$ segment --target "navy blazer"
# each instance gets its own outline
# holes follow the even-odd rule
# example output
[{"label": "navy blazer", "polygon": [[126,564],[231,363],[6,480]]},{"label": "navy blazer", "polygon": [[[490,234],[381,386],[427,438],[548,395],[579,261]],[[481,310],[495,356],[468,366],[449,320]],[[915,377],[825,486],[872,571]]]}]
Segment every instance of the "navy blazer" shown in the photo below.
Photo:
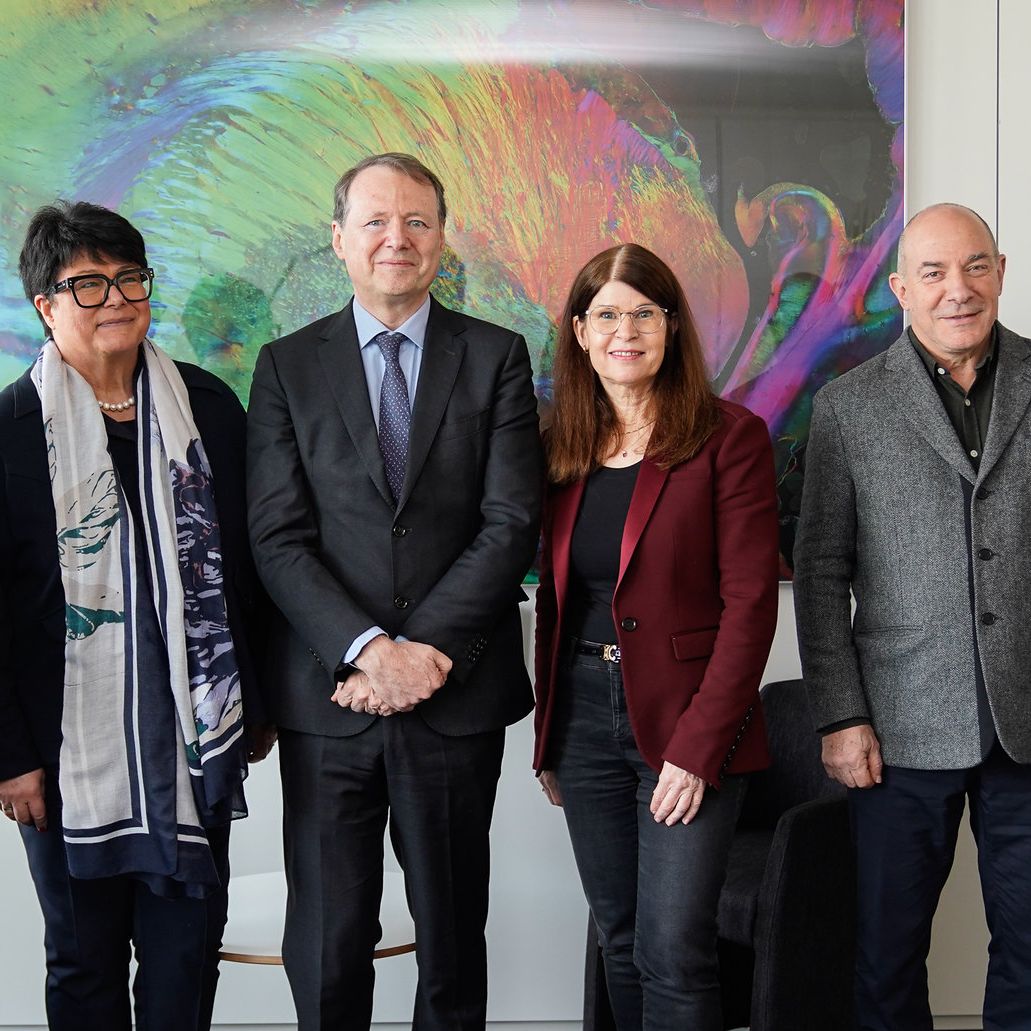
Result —
[{"label": "navy blazer", "polygon": [[[28,370],[0,393],[0,781],[57,763],[60,751],[64,676],[65,600],[58,560],[56,524],[39,397]],[[246,415],[237,398],[220,379],[191,364],[176,362],[189,394],[193,415],[211,465],[222,539],[226,602],[239,664],[247,723],[265,722],[258,674],[267,603],[255,573],[247,541],[245,499],[245,463]]]}]

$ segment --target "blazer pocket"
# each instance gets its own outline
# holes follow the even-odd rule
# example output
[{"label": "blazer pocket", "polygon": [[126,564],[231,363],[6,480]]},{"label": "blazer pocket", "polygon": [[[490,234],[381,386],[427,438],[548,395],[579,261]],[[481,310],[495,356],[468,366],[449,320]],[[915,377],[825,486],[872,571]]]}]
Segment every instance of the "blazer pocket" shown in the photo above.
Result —
[{"label": "blazer pocket", "polygon": [[675,657],[678,661],[683,661],[706,658],[710,657],[713,651],[719,627],[713,627],[699,630],[683,632],[671,635],[672,644]]},{"label": "blazer pocket", "polygon": [[487,408],[475,413],[447,419],[440,424],[437,435],[437,440],[462,437],[479,434],[488,423],[491,409]]},{"label": "blazer pocket", "polygon": [[920,625],[904,624],[895,624],[871,627],[857,628],[853,628],[853,634],[857,637],[886,634],[909,633],[923,631],[924,627]]}]

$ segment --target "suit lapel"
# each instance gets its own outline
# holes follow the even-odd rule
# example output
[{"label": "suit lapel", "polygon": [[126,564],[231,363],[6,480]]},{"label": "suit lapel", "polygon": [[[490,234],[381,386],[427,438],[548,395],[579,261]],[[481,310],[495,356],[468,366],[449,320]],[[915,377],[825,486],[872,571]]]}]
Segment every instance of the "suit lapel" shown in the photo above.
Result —
[{"label": "suit lapel", "polygon": [[962,476],[973,484],[975,473],[924,365],[907,334],[903,334],[887,351],[885,363],[887,389],[899,401],[899,409],[913,424],[918,434],[951,466]]},{"label": "suit lapel", "polygon": [[386,477],[352,312],[349,304],[327,327],[318,345],[318,351],[325,377],[347,431],[378,491],[393,509],[394,501]]},{"label": "suit lapel", "polygon": [[983,480],[990,472],[1004,452],[1021,420],[1025,417],[1031,398],[1031,350],[1026,341],[999,325],[999,331],[996,375],[990,420],[978,479]]},{"label": "suit lapel", "polygon": [[551,524],[551,538],[552,542],[551,563],[556,597],[560,599],[566,598],[569,579],[571,539],[586,484],[586,480],[581,480],[556,490],[550,501],[552,507]]},{"label": "suit lapel", "polygon": [[662,470],[646,458],[641,464],[624,526],[620,556],[618,587],[621,582],[669,474],[669,470]]},{"label": "suit lapel", "polygon": [[411,421],[406,472],[398,509],[405,504],[422,470],[449,400],[465,353],[466,343],[462,336],[464,324],[450,318],[450,312],[431,299],[431,306]]}]

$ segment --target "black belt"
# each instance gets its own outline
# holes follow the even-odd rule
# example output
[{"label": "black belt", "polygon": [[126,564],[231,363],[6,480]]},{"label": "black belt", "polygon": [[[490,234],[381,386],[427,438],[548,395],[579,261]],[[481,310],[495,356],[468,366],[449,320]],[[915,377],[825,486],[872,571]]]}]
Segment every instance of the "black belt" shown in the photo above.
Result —
[{"label": "black belt", "polygon": [[604,661],[616,664],[621,663],[621,652],[618,644],[598,643],[575,638],[571,638],[572,649],[577,654],[599,657]]}]

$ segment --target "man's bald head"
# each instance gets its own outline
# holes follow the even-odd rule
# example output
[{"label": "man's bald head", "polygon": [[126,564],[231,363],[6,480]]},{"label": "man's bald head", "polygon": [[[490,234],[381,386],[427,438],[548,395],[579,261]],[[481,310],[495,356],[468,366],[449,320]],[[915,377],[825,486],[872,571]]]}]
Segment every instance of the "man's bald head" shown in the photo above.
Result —
[{"label": "man's bald head", "polygon": [[906,276],[907,254],[907,242],[912,230],[917,229],[922,221],[942,214],[953,213],[960,217],[968,217],[978,223],[983,230],[990,244],[990,252],[997,261],[999,257],[998,245],[993,232],[987,222],[974,210],[961,204],[950,202],[943,202],[926,207],[913,215],[907,223],[899,239],[897,259],[897,271],[900,276]]}]

